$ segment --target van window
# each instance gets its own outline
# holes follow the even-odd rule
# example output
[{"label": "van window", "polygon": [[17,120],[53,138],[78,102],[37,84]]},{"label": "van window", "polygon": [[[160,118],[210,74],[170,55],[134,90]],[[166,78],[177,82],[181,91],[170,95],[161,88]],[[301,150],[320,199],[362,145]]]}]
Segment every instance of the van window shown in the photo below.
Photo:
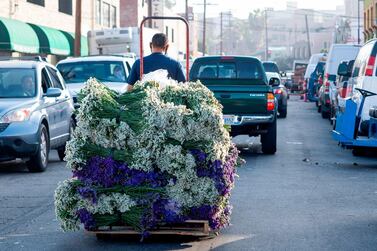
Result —
[{"label": "van window", "polygon": [[362,47],[355,61],[353,70],[352,77],[355,77],[364,76],[366,68],[369,58],[372,53],[373,48],[375,44],[374,42],[371,42]]}]

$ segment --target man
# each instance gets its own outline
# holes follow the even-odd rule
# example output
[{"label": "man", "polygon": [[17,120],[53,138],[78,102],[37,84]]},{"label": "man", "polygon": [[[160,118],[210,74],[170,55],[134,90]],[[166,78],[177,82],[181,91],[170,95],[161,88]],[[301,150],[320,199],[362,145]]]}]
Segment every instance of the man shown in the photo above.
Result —
[{"label": "man", "polygon": [[118,65],[116,67],[115,65],[113,72],[113,76],[116,81],[123,82],[125,81],[125,77],[123,73],[122,67]]},{"label": "man", "polygon": [[[144,57],[144,74],[146,74],[160,69],[164,69],[168,71],[168,77],[169,77],[179,82],[185,82],[185,77],[180,63],[170,57],[166,56],[167,51],[169,47],[168,39],[166,35],[162,33],[158,33],[153,36],[152,41],[150,45],[152,51],[151,55]],[[128,91],[132,90],[133,86],[140,78],[140,60],[136,60],[132,68],[127,82],[128,84]]]},{"label": "man", "polygon": [[22,80],[22,95],[28,97],[34,96],[35,89],[33,77],[29,75],[25,75],[24,77],[23,75],[21,82]]}]

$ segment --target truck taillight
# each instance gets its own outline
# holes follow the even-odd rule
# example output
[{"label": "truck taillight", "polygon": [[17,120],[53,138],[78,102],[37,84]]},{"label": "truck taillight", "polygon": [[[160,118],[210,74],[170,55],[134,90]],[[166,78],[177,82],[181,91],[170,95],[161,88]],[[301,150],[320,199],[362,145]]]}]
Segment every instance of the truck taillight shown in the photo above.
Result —
[{"label": "truck taillight", "polygon": [[275,98],[273,94],[272,93],[268,93],[267,96],[267,110],[269,111],[273,111],[275,108]]},{"label": "truck taillight", "polygon": [[274,89],[274,94],[282,94],[282,90],[280,89],[276,89],[275,91]]},{"label": "truck taillight", "polygon": [[373,76],[374,65],[375,63],[376,57],[374,56],[370,56],[368,62],[365,72],[365,76]]}]

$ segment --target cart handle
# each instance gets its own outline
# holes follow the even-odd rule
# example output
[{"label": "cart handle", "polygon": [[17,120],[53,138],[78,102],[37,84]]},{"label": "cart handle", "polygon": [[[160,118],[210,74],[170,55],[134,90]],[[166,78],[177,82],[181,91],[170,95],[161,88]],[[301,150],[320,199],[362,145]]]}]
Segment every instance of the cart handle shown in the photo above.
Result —
[{"label": "cart handle", "polygon": [[144,53],[143,46],[143,28],[146,21],[154,19],[161,20],[161,19],[170,20],[180,20],[184,22],[186,26],[186,80],[189,81],[189,56],[190,52],[189,47],[189,25],[186,19],[182,17],[173,17],[153,16],[148,16],[150,17],[146,17],[141,21],[140,28],[140,79],[141,81],[144,71],[144,61],[143,57]]}]

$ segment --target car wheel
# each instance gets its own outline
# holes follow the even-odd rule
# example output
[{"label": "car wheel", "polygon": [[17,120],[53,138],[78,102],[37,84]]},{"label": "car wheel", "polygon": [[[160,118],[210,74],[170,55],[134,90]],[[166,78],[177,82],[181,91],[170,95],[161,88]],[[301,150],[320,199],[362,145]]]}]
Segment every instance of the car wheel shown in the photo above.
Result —
[{"label": "car wheel", "polygon": [[262,152],[265,154],[275,154],[277,149],[276,144],[277,146],[277,122],[275,118],[275,121],[272,123],[268,125],[267,130],[268,131],[266,134],[262,134],[261,136]]},{"label": "car wheel", "polygon": [[328,119],[330,116],[329,112],[323,111],[321,108],[321,114],[323,119]]},{"label": "car wheel", "polygon": [[39,132],[39,144],[38,149],[36,154],[30,157],[30,159],[28,163],[28,168],[30,172],[42,172],[46,170],[48,164],[49,150],[50,145],[48,132],[46,126],[42,124],[41,125]]},{"label": "car wheel", "polygon": [[[58,149],[57,150],[60,161],[64,161],[65,155],[65,151],[66,145],[64,145],[64,146]],[[69,140],[70,140],[73,134],[74,130],[76,126],[75,122],[72,118],[70,122],[69,135]]]}]

